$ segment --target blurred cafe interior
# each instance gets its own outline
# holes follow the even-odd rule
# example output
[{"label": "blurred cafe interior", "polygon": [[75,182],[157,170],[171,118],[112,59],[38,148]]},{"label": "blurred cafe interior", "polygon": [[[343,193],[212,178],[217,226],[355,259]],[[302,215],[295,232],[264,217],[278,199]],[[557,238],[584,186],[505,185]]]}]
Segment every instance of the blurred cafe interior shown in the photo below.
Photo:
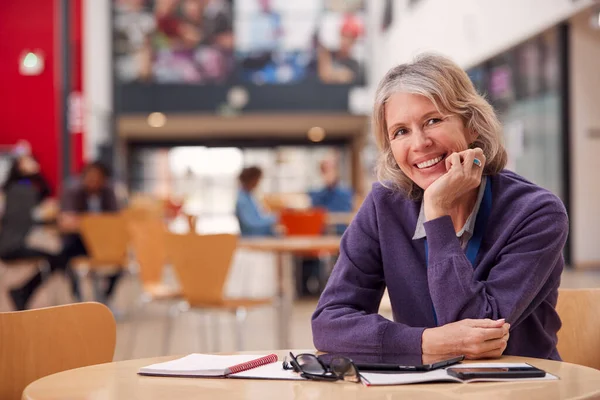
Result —
[{"label": "blurred cafe interior", "polygon": [[[23,253],[0,261],[0,313],[90,301],[105,303],[115,316],[117,333],[114,361],[178,354],[278,349],[312,349],[311,315],[337,259],[340,240],[376,181],[375,169],[378,153],[370,120],[377,83],[390,68],[428,50],[444,54],[465,69],[478,92],[492,104],[501,121],[508,158],[507,168],[559,196],[568,212],[570,233],[563,252],[566,261],[560,288],[600,288],[600,111],[600,1],[508,0],[500,2],[423,0],[5,0],[0,2],[0,100],[2,115],[0,126],[0,210],[5,226],[0,226],[0,246],[18,236],[41,253]],[[31,176],[36,197],[11,203],[11,196],[22,196],[4,186],[15,168]],[[378,313],[392,320],[392,309],[385,294]],[[80,200],[91,189],[95,194],[83,205]],[[203,241],[204,236],[228,240]],[[239,301],[228,307],[230,297]]]}]

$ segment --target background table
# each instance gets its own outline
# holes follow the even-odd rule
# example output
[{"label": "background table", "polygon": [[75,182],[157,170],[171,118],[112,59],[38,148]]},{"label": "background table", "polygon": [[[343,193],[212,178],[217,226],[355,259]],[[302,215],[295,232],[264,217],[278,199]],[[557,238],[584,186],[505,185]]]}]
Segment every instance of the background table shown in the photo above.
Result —
[{"label": "background table", "polygon": [[[71,399],[101,400],[124,399],[131,400],[176,399],[180,400],[191,399],[275,399],[303,399],[380,400],[419,398],[419,400],[436,399],[544,399],[600,398],[600,371],[586,367],[553,361],[518,357],[503,357],[500,362],[527,362],[560,377],[558,381],[502,382],[474,383],[443,383],[393,386],[367,387],[361,384],[341,382],[285,381],[220,378],[174,378],[139,376],[137,372],[140,367],[177,358],[170,356],[109,363],[67,371],[45,377],[29,385],[23,393],[23,400]],[[274,351],[282,358],[288,351]],[[252,352],[265,355],[270,351]]]},{"label": "background table", "polygon": [[276,267],[277,285],[276,294],[278,301],[278,344],[279,348],[289,348],[289,333],[290,317],[292,310],[291,306],[293,295],[293,286],[290,282],[286,282],[286,276],[292,276],[291,272],[286,274],[286,270],[290,270],[294,267],[291,258],[292,254],[296,252],[338,252],[342,236],[328,235],[326,236],[300,236],[278,237],[253,237],[240,239],[237,247],[249,250],[272,252],[276,254]]}]

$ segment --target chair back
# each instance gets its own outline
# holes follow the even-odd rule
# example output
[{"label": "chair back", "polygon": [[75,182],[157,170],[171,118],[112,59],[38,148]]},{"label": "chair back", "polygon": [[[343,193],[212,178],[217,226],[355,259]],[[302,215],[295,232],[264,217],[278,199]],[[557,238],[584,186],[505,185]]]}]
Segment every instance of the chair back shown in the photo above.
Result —
[{"label": "chair back", "polygon": [[18,400],[28,384],[42,377],[66,370],[112,361],[116,342],[116,325],[113,315],[107,307],[98,303],[79,303],[17,312],[5,312],[0,314],[0,398],[7,400]]},{"label": "chair back", "polygon": [[317,236],[322,235],[325,229],[326,215],[326,210],[318,208],[312,208],[314,209],[302,210],[286,210],[281,212],[280,217],[280,223],[285,227],[287,236],[302,235]]},{"label": "chair back", "polygon": [[87,250],[89,258],[96,264],[111,264],[121,266],[126,265],[127,248],[129,240],[125,218],[121,213],[103,213],[101,214],[85,214],[81,216],[80,231]]},{"label": "chair back", "polygon": [[229,234],[201,235],[193,234],[178,235],[168,233],[166,241],[167,256],[173,266],[181,288],[183,296],[191,306],[216,306],[223,303],[224,295],[224,289],[230,267],[237,244],[237,236]]},{"label": "chair back", "polygon": [[600,369],[600,288],[592,289],[560,289],[556,308],[562,322],[562,326],[558,333],[558,351],[564,361]]},{"label": "chair back", "polygon": [[161,282],[163,270],[166,259],[166,251],[165,240],[166,228],[161,220],[157,218],[148,218],[146,219],[131,219],[128,224],[129,231],[132,247],[139,265],[139,275],[143,284],[156,284]]},{"label": "chair back", "polygon": [[310,207],[311,201],[309,196],[305,193],[265,193],[261,200],[266,209],[271,212],[277,213],[287,209],[305,209]]}]

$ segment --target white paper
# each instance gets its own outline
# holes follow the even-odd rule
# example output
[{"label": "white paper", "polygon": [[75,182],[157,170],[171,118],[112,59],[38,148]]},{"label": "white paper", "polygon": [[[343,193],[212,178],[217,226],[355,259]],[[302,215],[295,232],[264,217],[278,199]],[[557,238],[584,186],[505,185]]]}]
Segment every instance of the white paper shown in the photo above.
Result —
[{"label": "white paper", "polygon": [[221,376],[225,375],[226,369],[235,365],[257,359],[267,355],[211,355],[194,353],[179,359],[147,366],[140,369],[139,372],[143,374],[197,376]]},{"label": "white paper", "polygon": [[[422,372],[392,373],[371,373],[363,372],[361,375],[368,385],[396,385],[442,381],[462,383],[488,381],[543,381],[556,380],[559,378],[547,372],[545,377],[536,378],[500,379],[491,379],[486,378],[480,379],[472,379],[467,381],[463,381],[457,378],[448,375],[445,369],[432,370],[434,371]],[[526,367],[530,365],[523,363],[470,363],[468,364],[462,364],[454,365],[448,368],[456,367],[481,368],[490,367],[494,368],[511,367]]]},{"label": "white paper", "polygon": [[281,361],[279,361],[268,364],[249,370],[230,375],[227,377],[236,378],[259,379],[293,380],[305,380],[300,375],[292,370],[287,370],[283,369]]}]

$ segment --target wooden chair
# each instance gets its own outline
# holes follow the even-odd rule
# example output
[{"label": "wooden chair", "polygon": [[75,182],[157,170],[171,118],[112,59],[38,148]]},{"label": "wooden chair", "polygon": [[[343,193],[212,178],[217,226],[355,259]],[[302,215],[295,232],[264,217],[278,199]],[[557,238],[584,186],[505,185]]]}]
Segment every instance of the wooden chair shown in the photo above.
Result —
[{"label": "wooden chair", "polygon": [[[90,271],[94,274],[98,272],[117,269],[122,269],[126,267],[128,263],[128,251],[129,237],[126,225],[126,218],[120,213],[107,213],[95,214],[91,213],[82,215],[80,221],[80,232],[88,253],[88,257],[79,257],[72,262],[79,270]],[[97,280],[93,279],[94,285],[95,298],[99,300],[106,301],[102,297]]]},{"label": "wooden chair", "polygon": [[30,383],[42,377],[66,370],[112,361],[116,342],[116,325],[112,314],[108,308],[98,303],[79,303],[25,311],[0,313],[0,399],[15,400],[20,399],[24,388]]},{"label": "wooden chair", "polygon": [[562,321],[562,327],[558,333],[558,351],[564,361],[600,369],[600,287],[591,289],[559,289],[557,311]]},{"label": "wooden chair", "polygon": [[225,283],[229,273],[230,267],[237,244],[237,236],[228,234],[205,235],[189,234],[185,235],[167,234],[166,242],[168,259],[171,261],[181,286],[183,297],[190,308],[203,309],[219,309],[234,313],[236,318],[236,326],[235,333],[237,349],[242,351],[243,345],[243,325],[248,309],[273,303],[271,298],[228,298],[224,296]]},{"label": "wooden chair", "polygon": [[[132,247],[138,266],[138,274],[142,288],[142,292],[138,301],[135,314],[142,314],[145,308],[149,303],[158,301],[167,302],[181,299],[181,292],[179,288],[170,286],[163,282],[163,271],[166,260],[166,253],[165,236],[167,231],[161,219],[149,217],[132,219],[128,221],[128,225]],[[171,318],[167,318],[164,348],[162,353],[166,354],[170,338]],[[137,332],[137,324],[134,320],[131,331],[131,344],[129,348],[132,352]],[[174,311],[170,309],[167,316],[171,315]]]}]

